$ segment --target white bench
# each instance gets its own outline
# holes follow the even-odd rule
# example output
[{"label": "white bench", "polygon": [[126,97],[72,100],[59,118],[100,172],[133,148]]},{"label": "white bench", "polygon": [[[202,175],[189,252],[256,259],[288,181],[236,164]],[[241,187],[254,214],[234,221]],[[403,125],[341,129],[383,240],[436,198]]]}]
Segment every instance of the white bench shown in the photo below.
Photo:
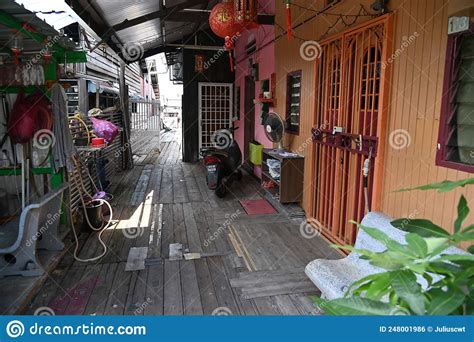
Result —
[{"label": "white bench", "polygon": [[[366,260],[361,259],[358,253],[352,252],[345,258],[336,260],[316,259],[309,263],[305,268],[305,272],[322,294],[322,298],[330,300],[343,297],[351,284],[364,277],[373,274],[385,272],[386,270],[373,266]],[[393,219],[381,213],[375,212],[371,212],[364,217],[361,224],[368,227],[376,228],[382,231],[390,237],[400,243],[406,244],[405,237],[405,232],[394,227],[390,223]],[[359,249],[365,249],[377,252],[383,252],[386,248],[383,244],[371,237],[361,229],[359,229],[354,246]],[[464,254],[467,253],[458,248],[452,247],[444,252],[448,254]],[[426,286],[426,282],[422,278],[418,279],[422,286]]]},{"label": "white bench", "polygon": [[19,219],[13,220],[3,225],[0,225],[0,278],[11,275],[34,276],[42,275],[45,272],[37,258],[36,249],[44,249],[52,251],[62,250],[64,246],[63,242],[59,239],[58,231],[60,220],[62,197],[64,191],[69,188],[67,184],[63,184],[62,186],[51,191],[39,199],[37,203],[30,204],[23,210]]}]

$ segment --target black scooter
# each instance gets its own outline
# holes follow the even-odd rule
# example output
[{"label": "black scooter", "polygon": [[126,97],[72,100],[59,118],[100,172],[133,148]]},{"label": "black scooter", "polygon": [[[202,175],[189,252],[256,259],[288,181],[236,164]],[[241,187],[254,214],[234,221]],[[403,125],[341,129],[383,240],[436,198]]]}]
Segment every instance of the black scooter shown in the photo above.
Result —
[{"label": "black scooter", "polygon": [[234,132],[237,128],[232,128],[234,127],[218,131],[214,134],[212,139],[214,140],[216,147],[208,148],[202,148],[201,153],[204,165],[207,171],[207,185],[209,189],[215,191],[215,194],[220,198],[224,197],[234,180],[242,180],[242,175],[241,166],[242,154],[238,145],[232,137]]}]

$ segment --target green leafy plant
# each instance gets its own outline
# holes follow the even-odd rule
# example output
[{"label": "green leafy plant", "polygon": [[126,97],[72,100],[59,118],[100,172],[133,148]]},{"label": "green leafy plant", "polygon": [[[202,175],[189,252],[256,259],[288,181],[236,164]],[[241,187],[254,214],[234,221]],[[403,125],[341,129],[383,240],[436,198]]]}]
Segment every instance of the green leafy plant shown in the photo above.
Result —
[{"label": "green leafy plant", "polygon": [[[358,253],[372,265],[385,270],[384,272],[367,276],[353,283],[343,298],[328,301],[314,296],[313,301],[327,314],[344,315],[474,315],[474,254],[447,254],[446,250],[461,243],[474,240],[474,224],[466,225],[465,220],[469,213],[469,208],[465,197],[461,196],[457,209],[457,215],[452,234],[427,219],[414,219],[406,218],[394,220],[391,225],[407,232],[405,238],[406,244],[399,243],[378,229],[357,225],[366,233],[386,246],[386,250],[379,253],[363,249],[357,249],[351,246],[333,246]],[[399,191],[405,191],[417,189],[424,190],[436,189],[440,192],[445,192],[474,183],[474,178],[454,182],[448,181]],[[472,253],[473,245],[468,250]]]}]

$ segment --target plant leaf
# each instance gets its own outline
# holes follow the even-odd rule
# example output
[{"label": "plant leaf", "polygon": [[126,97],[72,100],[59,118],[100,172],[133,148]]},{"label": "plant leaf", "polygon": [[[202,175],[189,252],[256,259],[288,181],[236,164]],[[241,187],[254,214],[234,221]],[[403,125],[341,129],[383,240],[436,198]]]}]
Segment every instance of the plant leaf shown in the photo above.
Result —
[{"label": "plant leaf", "polygon": [[428,253],[432,255],[436,255],[440,253],[446,249],[450,247],[449,240],[446,238],[426,238],[425,241],[427,243],[428,249]]},{"label": "plant leaf", "polygon": [[467,202],[464,196],[462,194],[461,197],[459,201],[457,209],[458,213],[458,216],[454,224],[454,232],[457,233],[461,228],[462,224],[469,213],[469,208],[467,204]]},{"label": "plant leaf", "polygon": [[395,273],[394,271],[395,275],[392,281],[392,286],[396,294],[408,304],[410,308],[415,314],[419,315],[423,315],[425,312],[424,297],[421,290],[421,286],[416,282],[416,276],[409,271],[400,271]]},{"label": "plant leaf", "polygon": [[409,247],[414,254],[419,257],[423,258],[427,255],[428,251],[428,246],[425,240],[417,234],[411,233],[409,233],[405,236],[405,240],[407,241]]},{"label": "plant leaf", "polygon": [[474,224],[468,226],[462,230],[463,233],[468,232],[474,230]]},{"label": "plant leaf", "polygon": [[462,233],[455,234],[454,239],[455,242],[469,241],[473,241],[474,239],[474,232],[460,232]]},{"label": "plant leaf", "polygon": [[439,226],[426,219],[398,219],[391,222],[393,226],[405,231],[418,234],[422,237],[449,237],[450,235],[449,233]]},{"label": "plant leaf", "polygon": [[365,294],[364,298],[375,300],[379,300],[386,294],[391,291],[390,286],[394,276],[394,272],[386,272],[380,274],[380,276],[370,283],[370,285]]},{"label": "plant leaf", "polygon": [[464,254],[445,254],[436,259],[436,261],[469,261],[474,262],[474,255],[468,254],[462,255]]},{"label": "plant leaf", "polygon": [[383,243],[385,246],[390,241],[392,241],[397,242],[392,239],[386,234],[380,230],[376,228],[367,227],[362,225],[359,225],[360,230],[361,229],[374,239],[378,241]]},{"label": "plant leaf", "polygon": [[432,299],[427,310],[427,315],[447,315],[451,313],[457,309],[463,304],[465,298],[465,294],[457,287],[450,286],[447,291],[443,291],[442,289],[438,288],[433,289],[428,292]]},{"label": "plant leaf", "polygon": [[472,246],[469,246],[467,250],[468,250],[469,253],[474,254],[474,245],[470,245]]},{"label": "plant leaf", "polygon": [[317,303],[323,310],[326,314],[337,315],[390,315],[398,313],[406,313],[386,303],[358,297],[352,297],[350,298],[341,298],[330,301],[317,301]]},{"label": "plant leaf", "polygon": [[457,181],[450,181],[446,180],[438,183],[433,183],[421,186],[411,188],[407,188],[394,191],[396,192],[402,192],[416,190],[430,190],[434,189],[441,193],[450,191],[458,187],[463,187],[470,184],[474,184],[474,178],[470,178],[466,179]]}]

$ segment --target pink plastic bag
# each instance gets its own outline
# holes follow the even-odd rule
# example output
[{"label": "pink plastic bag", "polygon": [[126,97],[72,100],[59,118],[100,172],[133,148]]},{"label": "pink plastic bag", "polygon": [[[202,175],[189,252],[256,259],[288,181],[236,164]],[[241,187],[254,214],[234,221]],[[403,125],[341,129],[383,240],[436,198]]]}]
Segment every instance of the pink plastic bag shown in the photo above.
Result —
[{"label": "pink plastic bag", "polygon": [[95,135],[100,138],[104,138],[107,144],[113,143],[112,142],[119,133],[119,128],[114,124],[106,120],[97,119],[95,118],[91,118]]}]

